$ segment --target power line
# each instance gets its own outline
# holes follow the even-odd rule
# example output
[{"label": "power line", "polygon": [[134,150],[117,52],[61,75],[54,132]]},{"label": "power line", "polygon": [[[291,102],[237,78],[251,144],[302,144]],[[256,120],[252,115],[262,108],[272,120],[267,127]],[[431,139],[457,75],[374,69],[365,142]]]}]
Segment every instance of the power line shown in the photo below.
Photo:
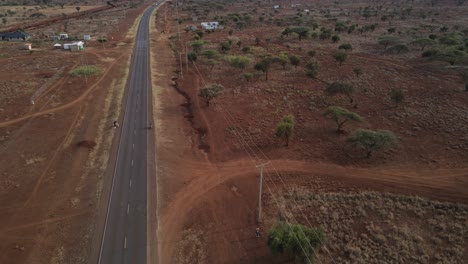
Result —
[{"label": "power line", "polygon": [[[255,157],[256,157],[257,161],[260,160],[258,156],[247,143],[243,137],[239,134],[241,139],[250,150]],[[306,256],[310,263],[311,263],[309,257],[303,247],[301,243],[296,236],[297,235],[293,232],[294,236],[296,240],[299,244],[305,256]],[[204,85],[206,86],[206,83],[197,66],[195,62],[193,64]],[[276,198],[272,193],[270,187],[267,185],[269,191],[276,203],[278,208],[281,210],[281,209],[278,202],[277,202]],[[314,249],[308,240],[306,239],[307,242],[315,255],[321,264],[321,261]],[[225,119],[233,128],[233,130],[236,130],[236,126],[232,126],[233,122],[227,118],[226,119],[226,115],[225,114]],[[229,115],[231,119],[230,113],[217,104],[215,105],[224,112],[228,114],[230,114]],[[286,222],[289,228],[290,228],[292,232],[293,230],[288,220],[286,218]],[[304,237],[306,237],[305,233],[302,228],[298,229],[303,233]],[[253,159],[251,155],[250,155],[248,151],[246,151],[249,155],[250,158]],[[294,219],[294,215],[291,213],[293,216]],[[295,221],[297,222],[296,218]]]}]

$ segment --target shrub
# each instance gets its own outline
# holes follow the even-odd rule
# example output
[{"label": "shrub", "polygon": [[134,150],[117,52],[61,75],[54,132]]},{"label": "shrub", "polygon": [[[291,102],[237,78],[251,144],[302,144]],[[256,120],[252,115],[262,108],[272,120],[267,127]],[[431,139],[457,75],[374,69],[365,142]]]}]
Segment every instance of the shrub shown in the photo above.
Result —
[{"label": "shrub", "polygon": [[241,56],[225,56],[224,59],[230,66],[241,69],[245,69],[251,62],[252,61],[249,57],[243,56],[239,55]]},{"label": "shrub", "polygon": [[337,35],[333,35],[335,36],[331,36],[333,37],[331,38],[333,43],[335,43],[339,41],[340,39],[341,38]]},{"label": "shrub", "polygon": [[295,66],[296,69],[297,67],[300,63],[300,59],[296,56],[295,55],[291,55],[289,58],[291,65]]},{"label": "shrub", "polygon": [[308,70],[307,75],[308,77],[312,78],[316,78],[316,77],[318,74],[318,65],[316,61],[312,58],[306,66]]},{"label": "shrub", "polygon": [[310,50],[306,53],[311,57],[314,57],[316,55],[316,51],[314,50]]},{"label": "shrub", "polygon": [[216,50],[206,50],[201,53],[202,55],[203,56],[208,59],[214,59],[218,57],[219,55],[218,51]]},{"label": "shrub", "polygon": [[343,44],[339,46],[339,49],[342,49],[346,51],[351,50],[352,50],[352,45],[348,43],[344,44]]},{"label": "shrub", "polygon": [[397,106],[400,103],[404,101],[405,96],[403,90],[399,89],[393,88],[390,93],[390,98]]},{"label": "shrub", "polygon": [[91,66],[81,66],[76,68],[70,72],[70,75],[73,76],[86,76],[97,75],[100,73],[100,69],[98,67],[90,65]]},{"label": "shrub", "polygon": [[281,222],[279,222],[270,229],[268,233],[267,245],[274,254],[287,254],[300,260],[305,263],[309,263],[309,260],[313,261],[315,255],[319,248],[325,242],[325,237],[322,229],[318,228],[311,228],[296,224],[292,224]]},{"label": "shrub", "polygon": [[193,62],[192,63],[197,61],[197,53],[195,52],[188,52],[187,55],[187,59],[189,62]]}]

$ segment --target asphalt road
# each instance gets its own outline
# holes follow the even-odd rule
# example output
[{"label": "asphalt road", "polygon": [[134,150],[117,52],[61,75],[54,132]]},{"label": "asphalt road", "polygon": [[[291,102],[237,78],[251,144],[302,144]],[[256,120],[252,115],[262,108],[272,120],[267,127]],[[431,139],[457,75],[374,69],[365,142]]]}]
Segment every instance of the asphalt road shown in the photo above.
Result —
[{"label": "asphalt road", "polygon": [[151,85],[150,78],[149,55],[149,23],[151,14],[156,6],[154,5],[147,9],[142,17],[137,31],[130,72],[130,77],[127,88],[127,96],[124,117],[120,125],[121,132],[119,142],[117,157],[110,195],[109,205],[107,211],[98,263],[103,264],[116,264],[121,263],[142,264],[147,262],[147,146],[149,130],[148,125],[152,118],[148,119],[148,96]]}]

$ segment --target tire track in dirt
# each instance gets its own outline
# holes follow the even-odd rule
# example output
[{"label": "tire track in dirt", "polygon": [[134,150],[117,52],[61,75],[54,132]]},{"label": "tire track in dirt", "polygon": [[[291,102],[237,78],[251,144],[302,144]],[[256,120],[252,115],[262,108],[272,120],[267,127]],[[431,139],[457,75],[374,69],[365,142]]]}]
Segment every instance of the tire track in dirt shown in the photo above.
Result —
[{"label": "tire track in dirt", "polygon": [[123,54],[117,58],[109,67],[104,73],[97,81],[96,83],[91,86],[77,98],[74,100],[66,104],[53,108],[37,112],[33,114],[27,115],[19,118],[13,119],[8,121],[0,122],[0,127],[5,127],[22,121],[26,120],[30,118],[39,116],[53,112],[62,110],[67,109],[75,105],[83,100],[93,91],[97,88],[100,83],[104,80],[106,76],[115,65],[122,57],[126,55],[127,54]]},{"label": "tire track in dirt", "polygon": [[89,210],[81,210],[81,211],[66,215],[58,217],[49,218],[45,220],[34,222],[29,223],[8,228],[0,230],[0,232],[2,235],[2,237],[6,235],[4,234],[9,232],[20,230],[26,228],[34,227],[40,225],[45,225],[62,221],[74,217],[93,213]]},{"label": "tire track in dirt", "polygon": [[[391,189],[395,192],[407,193],[405,189],[415,194],[429,195],[431,198],[468,203],[468,195],[465,191],[468,186],[468,168],[456,169],[446,169],[424,170],[409,168],[400,168],[370,169],[354,167],[347,167],[331,164],[281,159],[271,161],[276,170],[274,172],[270,166],[265,166],[265,174],[270,176],[265,177],[265,182],[280,181],[270,175],[275,175],[276,171],[281,174],[288,173],[303,173],[309,175],[325,176],[326,179],[350,181],[355,185],[362,185],[379,191]],[[210,191],[223,185],[230,180],[236,179],[246,176],[253,176],[259,173],[257,169],[253,164],[251,159],[242,159],[219,163],[185,161],[184,171],[190,171],[193,175],[193,180],[173,196],[174,200],[168,205],[162,214],[161,228],[164,232],[160,239],[161,252],[167,252],[166,257],[172,258],[173,245],[185,224],[189,212],[200,206],[203,200],[203,196],[207,195]],[[288,176],[281,175],[287,182]]]},{"label": "tire track in dirt", "polygon": [[52,156],[49,160],[48,164],[47,165],[39,177],[32,191],[31,192],[29,197],[23,205],[23,208],[26,207],[37,192],[43,180],[43,179],[52,165],[54,163],[57,156],[60,152],[61,151],[64,144],[65,144],[72,133],[79,118],[82,110],[82,107],[80,106],[63,140],[62,141],[54,151]]}]

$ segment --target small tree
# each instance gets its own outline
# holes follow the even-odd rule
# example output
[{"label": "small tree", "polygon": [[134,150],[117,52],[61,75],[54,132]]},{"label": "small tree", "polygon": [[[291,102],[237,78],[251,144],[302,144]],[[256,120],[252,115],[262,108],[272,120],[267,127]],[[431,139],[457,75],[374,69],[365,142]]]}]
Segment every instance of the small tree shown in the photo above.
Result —
[{"label": "small tree", "polygon": [[396,106],[400,103],[404,101],[405,96],[403,90],[399,89],[393,88],[390,93],[390,99],[395,103],[395,107]]},{"label": "small tree", "polygon": [[2,23],[5,25],[7,23],[7,19],[6,18],[2,18]]},{"label": "small tree", "polygon": [[395,145],[398,141],[396,137],[392,132],[384,130],[376,131],[369,130],[363,129],[358,129],[348,138],[348,142],[361,147],[367,151],[367,158],[371,157],[372,153],[375,151],[389,147]]},{"label": "small tree", "polygon": [[224,88],[222,85],[218,84],[209,84],[200,90],[198,95],[206,104],[206,106],[209,106],[212,99],[213,99],[219,96],[223,93],[224,89]]},{"label": "small tree", "polygon": [[308,33],[309,33],[310,29],[311,28],[303,27],[295,27],[290,29],[290,33],[296,33],[298,35],[298,39],[301,40],[304,38],[306,38]]},{"label": "small tree", "polygon": [[356,76],[356,77],[360,78],[359,77],[363,72],[362,68],[360,68],[356,67],[358,68],[353,68],[353,71]]},{"label": "small tree", "polygon": [[341,38],[337,35],[333,35],[335,36],[331,36],[333,37],[331,38],[333,43],[337,43],[340,39]]},{"label": "small tree", "polygon": [[340,66],[346,61],[347,57],[347,53],[343,52],[338,52],[333,55],[333,56],[336,62],[338,62]]},{"label": "small tree", "polygon": [[300,63],[300,59],[296,56],[295,55],[291,55],[289,58],[291,65],[293,65],[296,69],[297,67]]},{"label": "small tree", "polygon": [[349,121],[353,121],[358,122],[362,121],[362,117],[355,113],[348,110],[347,109],[336,106],[332,106],[327,108],[325,112],[323,114],[324,117],[334,120],[337,126],[336,132],[338,133],[343,132],[342,128],[345,123]]},{"label": "small tree", "polygon": [[434,45],[436,43],[433,39],[427,38],[419,38],[412,42],[412,43],[417,45],[421,47],[421,51],[422,51],[426,48],[425,47]]},{"label": "small tree", "polygon": [[386,50],[389,45],[394,45],[399,43],[400,42],[399,38],[395,36],[385,35],[378,38],[378,42],[379,44],[384,46],[384,47]]},{"label": "small tree", "polygon": [[293,116],[289,115],[283,118],[277,125],[275,130],[275,134],[277,137],[285,140],[286,147],[288,147],[290,138],[292,137],[295,123],[294,118]]},{"label": "small tree", "polygon": [[311,228],[296,224],[292,224],[281,222],[279,222],[269,230],[267,244],[273,254],[282,254],[284,253],[294,258],[298,261],[309,263],[308,260],[313,261],[316,252],[325,241],[325,236],[322,229],[318,228]]},{"label": "small tree", "polygon": [[317,77],[318,73],[318,65],[316,61],[312,58],[306,66],[308,70],[307,75],[308,77],[313,78],[313,79]]},{"label": "small tree", "polygon": [[81,8],[79,6],[75,8],[77,9],[76,10],[79,12]]},{"label": "small tree", "polygon": [[269,55],[264,58],[254,66],[254,69],[258,71],[261,71],[265,73],[265,80],[268,80],[268,74],[272,64],[276,62],[280,62],[281,64],[281,59],[278,57],[271,56]]},{"label": "small tree", "polygon": [[339,94],[342,94],[348,97],[350,101],[350,103],[353,103],[354,101],[351,95],[354,93],[354,89],[352,85],[351,84],[336,82],[334,82],[327,87],[325,91],[326,94],[332,96]]}]

